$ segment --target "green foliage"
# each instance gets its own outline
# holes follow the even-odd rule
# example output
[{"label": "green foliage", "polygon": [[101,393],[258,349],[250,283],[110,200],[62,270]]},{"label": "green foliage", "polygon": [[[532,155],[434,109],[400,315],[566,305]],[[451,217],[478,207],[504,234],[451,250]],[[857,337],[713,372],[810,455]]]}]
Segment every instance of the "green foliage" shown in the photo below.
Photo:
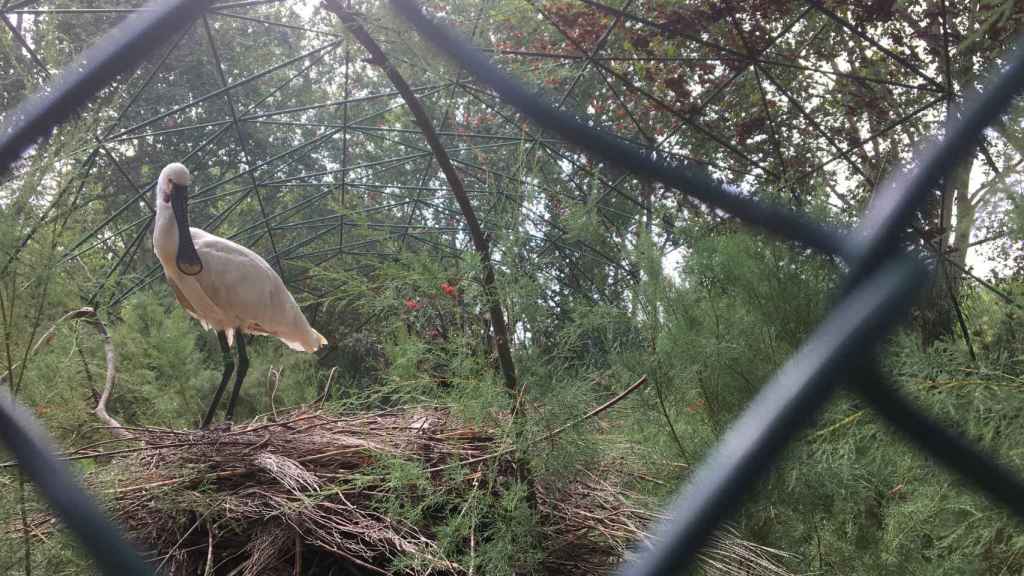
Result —
[{"label": "green foliage", "polygon": [[[821,419],[821,424],[790,452],[784,465],[770,479],[744,518],[750,529],[773,539],[783,537],[793,545],[802,542],[801,554],[816,568],[853,574],[906,573],[958,574],[969,573],[1014,573],[1020,570],[1021,541],[1011,536],[1013,521],[1004,512],[899,438],[856,399],[842,394]],[[959,343],[941,343],[924,351],[910,334],[896,338],[888,361],[897,385],[912,396],[915,402],[943,422],[999,455],[1001,460],[1017,470],[1024,470],[1024,454],[1015,438],[1023,431],[1013,415],[1023,408],[1012,383],[1019,376],[989,371],[990,359],[982,356],[977,365],[970,362]]]},{"label": "green foliage", "polygon": [[488,545],[480,550],[479,563],[482,573],[499,574],[530,573],[540,560],[539,549],[535,544],[536,535],[535,528],[536,519],[528,503],[528,488],[525,484],[519,483],[506,488],[503,494],[491,503],[487,516],[490,528],[484,531],[483,536]]},{"label": "green foliage", "polygon": [[151,423],[161,426],[195,425],[192,420],[180,421],[184,415],[198,415],[202,409],[202,399],[217,379],[217,373],[199,362],[185,360],[201,358],[195,321],[191,319],[178,307],[159,297],[156,292],[146,292],[123,307],[122,320],[113,334],[114,343],[120,355],[120,376],[116,401],[111,407],[112,412],[132,423]]}]

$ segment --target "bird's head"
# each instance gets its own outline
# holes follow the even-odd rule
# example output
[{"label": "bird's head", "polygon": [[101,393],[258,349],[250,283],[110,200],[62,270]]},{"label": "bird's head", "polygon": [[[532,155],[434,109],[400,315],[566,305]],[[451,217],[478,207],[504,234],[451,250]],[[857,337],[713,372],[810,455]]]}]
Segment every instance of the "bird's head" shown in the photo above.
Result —
[{"label": "bird's head", "polygon": [[170,163],[162,170],[157,183],[158,202],[169,203],[173,211],[178,230],[178,248],[176,260],[177,269],[185,275],[192,276],[199,274],[203,269],[203,265],[195,248],[189,226],[187,203],[188,199],[188,189],[191,183],[191,176],[187,168],[179,163]]},{"label": "bird's head", "polygon": [[191,185],[191,174],[183,164],[175,162],[167,165],[161,172],[157,185],[158,193],[158,200],[169,204],[175,195],[181,195],[187,198],[188,187]]}]

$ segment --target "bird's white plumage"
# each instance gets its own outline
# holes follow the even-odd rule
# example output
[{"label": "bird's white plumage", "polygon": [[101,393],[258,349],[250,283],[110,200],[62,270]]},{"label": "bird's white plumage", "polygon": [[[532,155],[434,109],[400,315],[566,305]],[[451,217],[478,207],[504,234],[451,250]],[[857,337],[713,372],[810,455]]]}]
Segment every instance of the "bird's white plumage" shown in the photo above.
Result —
[{"label": "bird's white plumage", "polygon": [[231,344],[236,332],[271,335],[278,338],[292,349],[313,352],[326,343],[324,337],[311,327],[279,276],[263,258],[248,248],[197,228],[190,228],[192,239],[202,264],[202,271],[193,276],[182,274],[176,264],[179,237],[170,198],[173,183],[184,186],[190,185],[191,177],[183,164],[169,164],[161,173],[156,194],[157,213],[154,229],[154,250],[179,301],[188,313],[200,321],[205,328],[225,331]]},{"label": "bird's white plumage", "polygon": [[186,186],[191,185],[191,177],[190,173],[184,165],[180,163],[171,163],[166,166],[161,173],[161,180],[168,179],[179,185]]}]

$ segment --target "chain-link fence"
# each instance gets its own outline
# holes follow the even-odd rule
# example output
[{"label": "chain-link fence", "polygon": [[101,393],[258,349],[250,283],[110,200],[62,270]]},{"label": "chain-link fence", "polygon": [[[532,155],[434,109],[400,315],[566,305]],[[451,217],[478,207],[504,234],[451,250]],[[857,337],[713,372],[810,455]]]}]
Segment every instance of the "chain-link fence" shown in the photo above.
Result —
[{"label": "chain-link fence", "polygon": [[[697,550],[840,386],[850,386],[909,439],[1024,520],[1024,483],[1014,474],[915,407],[887,381],[878,364],[877,347],[907,312],[928,277],[924,260],[909,252],[903,238],[916,212],[961,156],[971,148],[985,128],[1004,112],[1024,86],[1024,50],[1018,50],[977,99],[946,130],[944,138],[919,154],[914,171],[894,176],[879,188],[874,202],[854,230],[836,230],[743,195],[683,165],[662,162],[547,105],[496,68],[473,46],[423,15],[413,0],[392,0],[395,7],[424,38],[537,124],[611,165],[654,179],[769,233],[843,261],[847,271],[845,285],[829,315],[748,406],[711,453],[667,513],[668,520],[656,530],[656,544],[622,569],[626,575],[676,574],[694,561]],[[126,20],[87,51],[47,89],[13,110],[0,136],[0,174],[7,173],[15,161],[120,74],[133,69],[165,40],[184,29],[207,8],[208,2],[177,0],[153,3]],[[151,571],[57,458],[45,435],[30,414],[5,393],[0,398],[0,436],[27,474],[106,574],[147,574]]]}]

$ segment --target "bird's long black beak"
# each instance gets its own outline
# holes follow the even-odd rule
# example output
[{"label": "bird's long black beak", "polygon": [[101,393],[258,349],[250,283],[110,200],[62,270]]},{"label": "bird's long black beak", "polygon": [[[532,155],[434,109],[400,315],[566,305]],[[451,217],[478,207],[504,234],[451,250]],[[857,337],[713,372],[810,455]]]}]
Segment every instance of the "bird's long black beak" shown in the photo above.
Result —
[{"label": "bird's long black beak", "polygon": [[185,275],[192,276],[199,274],[203,269],[203,265],[195,248],[190,231],[187,207],[188,187],[174,184],[171,196],[171,203],[179,234],[176,264],[179,270]]}]

